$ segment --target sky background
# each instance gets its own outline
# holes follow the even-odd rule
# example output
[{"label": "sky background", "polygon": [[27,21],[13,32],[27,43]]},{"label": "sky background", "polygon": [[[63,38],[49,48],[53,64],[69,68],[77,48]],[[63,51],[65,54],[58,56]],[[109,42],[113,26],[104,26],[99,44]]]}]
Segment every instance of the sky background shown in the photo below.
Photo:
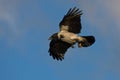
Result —
[{"label": "sky background", "polygon": [[[0,0],[0,80],[120,80],[120,24],[120,0]],[[83,10],[82,21],[82,30],[80,35],[94,35],[96,39],[95,44],[90,47],[86,48],[78,48],[76,44],[74,49],[70,48],[67,52],[63,61],[58,61],[54,60],[50,57],[48,52],[49,44],[48,37],[54,33],[59,31],[59,23],[68,10],[68,9],[73,7],[75,6]]]}]

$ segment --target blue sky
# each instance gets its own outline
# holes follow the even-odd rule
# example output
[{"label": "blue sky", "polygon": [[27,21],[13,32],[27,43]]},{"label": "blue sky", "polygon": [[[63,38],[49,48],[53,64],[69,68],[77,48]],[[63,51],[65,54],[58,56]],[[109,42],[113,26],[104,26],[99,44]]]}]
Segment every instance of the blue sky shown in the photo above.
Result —
[{"label": "blue sky", "polygon": [[[53,1],[47,0],[0,0],[0,66],[0,80],[120,80],[120,48],[119,50],[120,42],[120,35],[119,37],[120,31],[119,33],[120,27],[120,11],[119,9],[120,5],[120,1],[118,0],[104,0],[90,0],[92,1],[86,0],[51,0]],[[53,60],[49,55],[48,51],[49,47],[49,44],[48,37],[52,34],[59,31],[59,23],[69,8],[75,7],[73,6],[75,6],[83,10],[82,21],[82,30],[80,35],[93,35],[97,38],[95,44],[90,47],[86,48],[77,48],[77,44],[74,49],[70,48],[67,52],[65,56],[65,58],[62,62],[60,61]]]}]

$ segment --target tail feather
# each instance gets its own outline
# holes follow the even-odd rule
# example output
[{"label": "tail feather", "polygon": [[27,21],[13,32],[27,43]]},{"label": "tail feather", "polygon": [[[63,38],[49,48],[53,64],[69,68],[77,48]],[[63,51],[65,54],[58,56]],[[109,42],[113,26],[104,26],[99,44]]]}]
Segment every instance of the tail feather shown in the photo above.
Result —
[{"label": "tail feather", "polygon": [[95,41],[95,40],[94,36],[82,36],[84,39],[82,41],[78,42],[78,47],[88,47],[92,45]]}]

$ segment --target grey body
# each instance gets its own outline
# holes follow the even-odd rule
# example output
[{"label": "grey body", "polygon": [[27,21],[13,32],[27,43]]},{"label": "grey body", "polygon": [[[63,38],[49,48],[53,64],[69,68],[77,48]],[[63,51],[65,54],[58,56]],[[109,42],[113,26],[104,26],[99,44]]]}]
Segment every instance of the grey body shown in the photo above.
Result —
[{"label": "grey body", "polygon": [[[58,38],[65,42],[72,44],[75,44],[77,41],[78,43],[86,39],[82,38],[84,37],[78,36],[78,34],[73,33],[66,31],[62,30],[64,31],[60,31],[58,34]],[[63,36],[62,38],[60,37]]]}]

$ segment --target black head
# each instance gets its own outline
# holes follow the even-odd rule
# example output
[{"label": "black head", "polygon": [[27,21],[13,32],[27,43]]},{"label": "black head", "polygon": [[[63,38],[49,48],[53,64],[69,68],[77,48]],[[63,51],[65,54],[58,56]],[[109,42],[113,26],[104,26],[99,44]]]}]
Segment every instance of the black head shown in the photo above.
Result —
[{"label": "black head", "polygon": [[50,36],[48,40],[58,39],[58,33],[54,33],[51,37]]}]

